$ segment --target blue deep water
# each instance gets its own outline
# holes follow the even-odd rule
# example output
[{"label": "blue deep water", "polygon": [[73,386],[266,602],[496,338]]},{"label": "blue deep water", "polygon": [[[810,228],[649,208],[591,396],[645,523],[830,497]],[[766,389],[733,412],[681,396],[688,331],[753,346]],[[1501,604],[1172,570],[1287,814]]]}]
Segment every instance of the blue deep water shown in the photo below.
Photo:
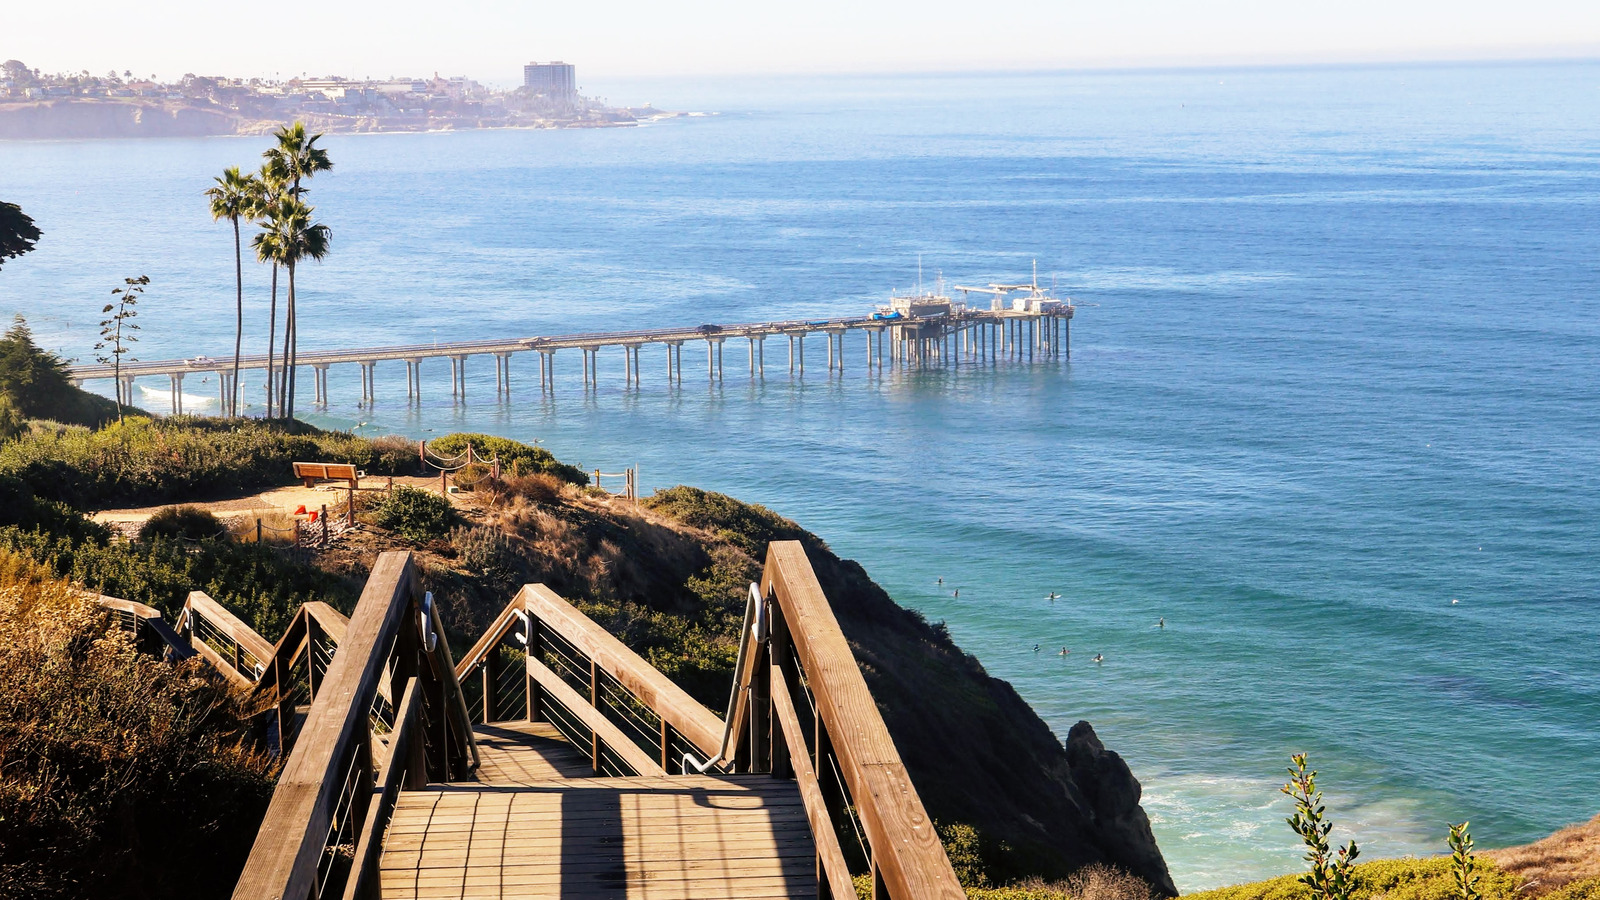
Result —
[{"label": "blue deep water", "polygon": [[[558,357],[560,388],[541,398],[534,359],[515,358],[512,401],[495,401],[491,360],[470,360],[468,403],[451,405],[445,362],[424,366],[424,402],[407,406],[402,366],[379,367],[377,406],[361,410],[355,370],[332,370],[332,406],[307,413],[317,423],[418,436],[468,428],[535,440],[590,469],[639,465],[646,489],[686,482],[766,504],[817,532],[1014,685],[1060,734],[1082,717],[1131,763],[1178,885],[1188,891],[1294,870],[1299,858],[1277,789],[1290,752],[1306,750],[1322,773],[1336,825],[1372,857],[1442,851],[1446,822],[1470,819],[1481,845],[1520,843],[1600,811],[1591,773],[1600,744],[1600,63],[608,83],[611,99],[719,114],[626,129],[327,137],[337,169],[314,180],[310,197],[334,232],[334,253],[302,271],[302,346],[339,347],[858,313],[937,271],[958,283],[1025,279],[1032,265],[1079,302],[1070,360],[868,375],[859,334],[833,379],[814,339],[804,379],[791,379],[773,342],[766,379],[752,382],[738,343],[728,344],[726,380],[708,384],[693,345],[681,389],[666,385],[664,350],[647,347],[642,387],[624,389],[621,352],[602,356],[598,391],[581,390],[578,356]],[[45,345],[88,360],[101,304],[124,275],[151,275],[140,357],[226,356],[232,343],[232,232],[208,219],[200,193],[225,164],[254,165],[262,138],[0,144],[0,198],[21,203],[46,232],[38,251],[0,271],[0,314],[24,313]],[[264,345],[265,272],[247,267],[250,346]]]}]

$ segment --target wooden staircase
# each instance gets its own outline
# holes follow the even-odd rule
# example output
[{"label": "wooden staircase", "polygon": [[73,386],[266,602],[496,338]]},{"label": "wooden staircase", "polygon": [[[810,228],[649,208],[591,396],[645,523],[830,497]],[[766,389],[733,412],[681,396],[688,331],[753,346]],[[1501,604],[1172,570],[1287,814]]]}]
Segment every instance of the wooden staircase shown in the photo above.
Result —
[{"label": "wooden staircase", "polygon": [[328,898],[578,898],[715,900],[815,897],[854,900],[854,876],[869,877],[875,899],[950,900],[965,897],[800,544],[771,544],[761,584],[751,584],[726,716],[711,712],[543,584],[524,587],[458,665],[452,662],[432,597],[421,592],[409,553],[384,553],[349,620],[321,604],[307,604],[275,646],[267,643],[203,594],[192,595],[181,626],[200,654],[257,697],[272,740],[289,758],[233,898],[240,900]]}]

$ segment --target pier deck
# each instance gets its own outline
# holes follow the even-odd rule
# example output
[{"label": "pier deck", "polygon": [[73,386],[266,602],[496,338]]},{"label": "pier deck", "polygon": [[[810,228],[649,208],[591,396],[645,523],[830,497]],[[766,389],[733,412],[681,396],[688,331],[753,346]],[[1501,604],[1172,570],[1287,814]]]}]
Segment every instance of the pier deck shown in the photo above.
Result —
[{"label": "pier deck", "polygon": [[[361,404],[369,405],[377,395],[375,369],[379,362],[405,362],[408,400],[418,400],[422,393],[421,365],[424,360],[445,359],[450,363],[451,398],[460,401],[466,397],[466,360],[474,355],[494,357],[497,397],[511,396],[511,357],[524,353],[539,354],[541,391],[554,390],[557,352],[577,349],[582,357],[582,382],[585,387],[598,385],[599,354],[609,348],[623,350],[622,376],[630,387],[643,383],[642,349],[650,344],[665,347],[665,380],[676,384],[683,381],[682,346],[697,341],[705,344],[707,379],[720,382],[724,376],[723,347],[730,340],[747,340],[749,374],[753,378],[766,376],[765,339],[778,336],[788,341],[787,372],[805,375],[805,337],[821,333],[827,338],[827,371],[844,371],[847,334],[858,331],[865,335],[865,364],[869,367],[959,364],[963,361],[1050,358],[1070,355],[1070,322],[1076,309],[1069,304],[1045,309],[969,309],[958,306],[949,314],[887,318],[871,315],[823,319],[698,326],[364,348],[297,351],[295,371],[312,370],[314,404],[328,405],[327,369],[335,365],[358,365],[361,370]],[[188,376],[216,378],[219,398],[230,396],[234,362],[230,356],[126,362],[117,373],[110,365],[73,365],[70,376],[78,383],[120,377],[117,389],[124,403],[133,404],[133,387],[138,378],[167,377],[173,414],[183,413],[183,379]],[[240,372],[266,372],[270,361],[265,353],[240,357]],[[281,370],[282,359],[273,359],[272,365]]]}]

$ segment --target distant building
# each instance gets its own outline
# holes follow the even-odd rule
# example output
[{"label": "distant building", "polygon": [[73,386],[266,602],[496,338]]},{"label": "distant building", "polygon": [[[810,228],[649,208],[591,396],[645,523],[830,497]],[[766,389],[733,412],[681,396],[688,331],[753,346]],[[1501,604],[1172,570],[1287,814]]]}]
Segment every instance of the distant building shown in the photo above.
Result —
[{"label": "distant building", "polygon": [[530,63],[524,67],[524,86],[535,93],[545,95],[555,100],[570,103],[576,101],[577,93],[575,83],[575,66],[559,61],[544,64]]}]

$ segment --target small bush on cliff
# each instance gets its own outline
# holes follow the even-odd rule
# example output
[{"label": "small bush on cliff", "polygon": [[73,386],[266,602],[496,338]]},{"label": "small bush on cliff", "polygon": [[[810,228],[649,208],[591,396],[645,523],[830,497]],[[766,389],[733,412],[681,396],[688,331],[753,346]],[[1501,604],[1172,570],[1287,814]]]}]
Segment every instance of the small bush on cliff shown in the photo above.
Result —
[{"label": "small bush on cliff", "polygon": [[139,538],[142,542],[163,538],[175,540],[184,539],[191,541],[214,540],[226,535],[227,529],[211,512],[188,504],[163,508],[151,516],[139,529]]},{"label": "small bush on cliff", "polygon": [[498,436],[476,433],[454,433],[428,441],[428,451],[436,456],[451,457],[465,452],[470,444],[477,456],[486,459],[499,457],[502,476],[543,473],[555,476],[569,483],[582,486],[588,484],[590,477],[577,467],[561,463],[547,450]]},{"label": "small bush on cliff", "polygon": [[158,896],[226,897],[243,864],[273,788],[269,761],[245,749],[244,729],[235,698],[196,661],[174,667],[137,652],[122,632],[110,632],[107,613],[35,565],[7,552],[0,557],[0,678],[0,898],[128,898]]},{"label": "small bush on cliff", "polygon": [[416,543],[423,544],[446,537],[459,518],[448,499],[431,492],[404,486],[399,486],[378,505],[373,515],[374,523]]},{"label": "small bush on cliff", "polygon": [[728,496],[691,487],[680,485],[656,492],[642,502],[646,507],[676,519],[690,526],[708,531],[740,548],[758,560],[765,559],[766,545],[772,541],[791,540],[816,541],[811,535],[795,523],[760,505],[744,503]]}]

